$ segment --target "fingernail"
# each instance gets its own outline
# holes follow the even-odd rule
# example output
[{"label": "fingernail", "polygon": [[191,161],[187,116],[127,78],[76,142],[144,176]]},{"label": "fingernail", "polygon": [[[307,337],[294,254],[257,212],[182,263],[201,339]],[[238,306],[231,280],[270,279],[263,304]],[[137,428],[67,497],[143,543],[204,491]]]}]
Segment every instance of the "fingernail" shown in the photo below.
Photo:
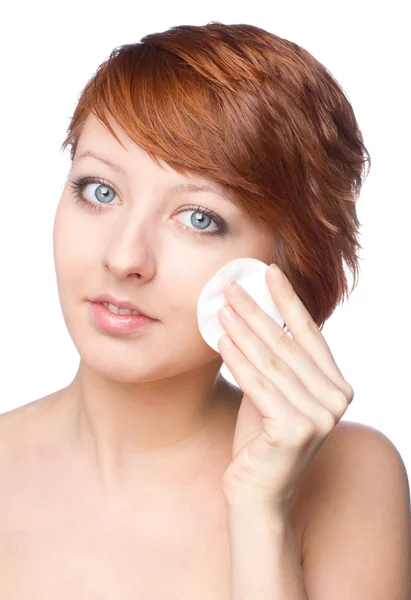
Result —
[{"label": "fingernail", "polygon": [[275,263],[271,264],[268,270],[268,273],[271,278],[277,281],[282,281],[280,280],[284,279],[284,275],[280,269]]},{"label": "fingernail", "polygon": [[233,281],[229,283],[227,290],[229,295],[234,298],[239,298],[245,296],[245,292],[241,286],[234,281]]}]

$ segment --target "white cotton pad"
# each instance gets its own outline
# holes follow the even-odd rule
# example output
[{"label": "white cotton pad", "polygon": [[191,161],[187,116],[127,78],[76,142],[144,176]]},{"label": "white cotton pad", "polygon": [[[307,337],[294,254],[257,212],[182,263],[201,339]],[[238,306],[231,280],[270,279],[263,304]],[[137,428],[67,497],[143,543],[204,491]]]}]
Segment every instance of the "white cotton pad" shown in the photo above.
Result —
[{"label": "white cotton pad", "polygon": [[240,258],[229,262],[220,269],[206,284],[202,290],[198,299],[197,312],[198,327],[202,336],[208,345],[218,352],[218,341],[227,332],[220,323],[218,316],[218,310],[227,302],[224,295],[224,288],[229,281],[233,280],[240,284],[262,309],[283,328],[284,322],[272,298],[265,279],[269,265],[259,260],[252,258]]}]

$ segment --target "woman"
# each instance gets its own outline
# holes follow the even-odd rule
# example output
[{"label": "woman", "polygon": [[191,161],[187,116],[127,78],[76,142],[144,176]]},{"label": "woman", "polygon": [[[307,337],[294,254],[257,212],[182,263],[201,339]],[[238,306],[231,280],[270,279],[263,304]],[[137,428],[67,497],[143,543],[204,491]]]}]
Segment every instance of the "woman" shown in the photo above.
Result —
[{"label": "woman", "polygon": [[[218,600],[358,598],[404,600],[410,592],[410,526],[408,481],[401,455],[379,430],[340,420],[354,397],[320,331],[348,290],[343,262],[358,275],[359,223],[355,209],[369,156],[349,101],[329,72],[302,47],[254,26],[210,23],[205,26],[178,26],[114,50],[84,87],[62,148],[71,147],[72,166],[55,216],[54,255],[59,295],[65,323],[81,358],[78,370],[68,387],[1,415],[1,496],[0,597],[21,600],[199,598]],[[248,256],[275,266],[266,282],[292,336],[286,333],[247,296],[225,297],[237,319],[229,320],[218,313],[232,348],[219,341],[219,354],[207,345],[199,333],[196,314],[198,296],[206,283],[227,261]],[[224,360],[241,388],[231,385],[219,373]],[[147,316],[115,317],[122,305]]]}]

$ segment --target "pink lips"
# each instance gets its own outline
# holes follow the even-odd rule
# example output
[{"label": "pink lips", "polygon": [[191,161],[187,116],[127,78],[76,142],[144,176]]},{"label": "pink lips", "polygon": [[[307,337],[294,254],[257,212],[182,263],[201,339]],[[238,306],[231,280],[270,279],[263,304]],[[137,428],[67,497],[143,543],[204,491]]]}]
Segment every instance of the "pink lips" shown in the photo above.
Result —
[{"label": "pink lips", "polygon": [[155,318],[149,315],[145,314],[143,310],[139,307],[130,301],[126,300],[119,300],[117,299],[109,293],[105,293],[98,296],[91,298],[90,301],[94,303],[102,303],[107,302],[112,304],[118,308],[128,309],[137,311],[138,314],[151,318]]},{"label": "pink lips", "polygon": [[[157,319],[153,319],[145,315],[118,315],[110,311],[99,302],[91,302],[91,314],[93,319],[98,326],[107,331],[114,333],[129,333],[143,328],[150,324],[155,323]],[[111,302],[108,300],[103,300],[106,302]]]}]

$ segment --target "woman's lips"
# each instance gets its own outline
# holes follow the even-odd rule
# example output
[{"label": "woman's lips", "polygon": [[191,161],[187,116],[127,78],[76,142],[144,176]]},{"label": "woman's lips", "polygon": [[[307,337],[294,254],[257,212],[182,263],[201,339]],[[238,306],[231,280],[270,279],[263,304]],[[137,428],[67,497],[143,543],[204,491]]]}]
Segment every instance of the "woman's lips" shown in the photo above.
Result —
[{"label": "woman's lips", "polygon": [[91,302],[91,315],[94,321],[100,328],[113,333],[129,333],[143,328],[156,321],[155,319],[142,315],[118,315],[112,312],[100,303],[96,302]]},{"label": "woman's lips", "polygon": [[132,302],[128,300],[120,300],[116,298],[108,292],[104,293],[89,299],[92,303],[109,303],[116,307],[120,309],[122,308],[127,309],[134,310],[140,315],[146,316],[155,320],[157,320],[144,312],[140,307],[136,305]]}]

